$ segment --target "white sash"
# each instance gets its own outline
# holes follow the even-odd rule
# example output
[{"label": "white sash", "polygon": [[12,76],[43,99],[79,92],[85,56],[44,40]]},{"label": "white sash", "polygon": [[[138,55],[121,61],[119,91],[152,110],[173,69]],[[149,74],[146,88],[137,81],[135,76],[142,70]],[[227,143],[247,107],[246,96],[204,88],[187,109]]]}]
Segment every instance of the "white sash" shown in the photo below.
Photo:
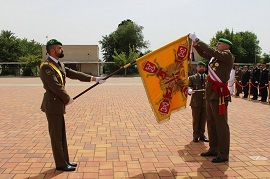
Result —
[{"label": "white sash", "polygon": [[[222,83],[222,82],[219,77],[218,77],[214,71],[215,70],[211,70],[213,69],[208,65],[208,67],[209,77],[214,81],[216,81]],[[213,56],[212,58],[211,58],[209,63],[211,63],[214,58]]]}]

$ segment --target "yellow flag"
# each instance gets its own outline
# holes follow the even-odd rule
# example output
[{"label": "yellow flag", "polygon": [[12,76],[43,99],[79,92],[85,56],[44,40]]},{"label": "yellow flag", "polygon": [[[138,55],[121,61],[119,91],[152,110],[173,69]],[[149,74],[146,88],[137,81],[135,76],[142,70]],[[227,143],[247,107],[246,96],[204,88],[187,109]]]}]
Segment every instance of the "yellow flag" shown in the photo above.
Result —
[{"label": "yellow flag", "polygon": [[158,122],[163,122],[169,119],[172,111],[178,109],[182,107],[186,107],[188,83],[188,61],[190,48],[188,35],[186,35],[177,40],[170,43],[140,58],[136,60],[139,72],[143,82],[149,101],[155,114],[156,118]]}]

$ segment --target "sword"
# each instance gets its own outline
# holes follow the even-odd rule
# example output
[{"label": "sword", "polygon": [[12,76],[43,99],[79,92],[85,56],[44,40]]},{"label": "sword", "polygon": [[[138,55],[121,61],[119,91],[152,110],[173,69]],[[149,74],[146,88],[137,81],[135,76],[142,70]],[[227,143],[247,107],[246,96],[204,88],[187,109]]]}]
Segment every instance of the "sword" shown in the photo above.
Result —
[{"label": "sword", "polygon": [[[135,61],[132,62],[127,64],[121,67],[117,70],[113,72],[107,76],[102,79],[105,80],[106,80],[112,76],[116,74],[122,70],[128,68],[130,66],[135,64],[137,62]],[[96,86],[99,85],[99,82],[97,82],[85,90],[74,97],[73,100],[77,99],[79,97]]]},{"label": "sword", "polygon": [[205,91],[205,89],[200,89],[198,90],[193,90],[193,92]]}]

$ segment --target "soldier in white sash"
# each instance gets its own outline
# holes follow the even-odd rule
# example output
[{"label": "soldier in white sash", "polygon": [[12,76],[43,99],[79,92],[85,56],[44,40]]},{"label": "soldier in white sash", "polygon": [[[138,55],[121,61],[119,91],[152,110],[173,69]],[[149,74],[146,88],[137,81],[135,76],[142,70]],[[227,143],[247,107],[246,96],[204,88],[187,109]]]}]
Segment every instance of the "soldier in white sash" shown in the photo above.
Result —
[{"label": "soldier in white sash", "polygon": [[230,77],[230,73],[234,63],[235,59],[233,55],[230,51],[232,44],[228,39],[220,38],[216,46],[216,49],[214,49],[200,40],[196,37],[195,33],[191,33],[189,36],[192,40],[194,42],[194,46],[197,51],[199,55],[206,59],[210,60],[208,67],[208,75],[206,86],[206,110],[207,122],[209,141],[209,150],[201,155],[206,157],[211,156],[216,156],[212,161],[214,163],[218,163],[228,161],[229,157],[230,137],[230,132],[228,122],[228,116],[227,109],[228,103],[231,99],[229,90],[228,89],[228,81]]}]

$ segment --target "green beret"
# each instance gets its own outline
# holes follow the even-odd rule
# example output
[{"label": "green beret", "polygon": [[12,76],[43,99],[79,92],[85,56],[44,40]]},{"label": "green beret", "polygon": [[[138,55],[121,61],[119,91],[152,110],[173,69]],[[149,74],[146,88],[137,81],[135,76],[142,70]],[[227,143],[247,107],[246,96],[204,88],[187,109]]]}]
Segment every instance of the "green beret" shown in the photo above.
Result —
[{"label": "green beret", "polygon": [[201,61],[199,61],[197,65],[198,67],[198,65],[205,66],[207,65],[203,62]]},{"label": "green beret", "polygon": [[55,39],[52,39],[47,42],[46,46],[53,45],[61,45],[62,47],[62,43]]},{"label": "green beret", "polygon": [[220,37],[219,42],[223,42],[231,46],[233,45],[232,42],[226,39],[222,38],[221,39]]}]

